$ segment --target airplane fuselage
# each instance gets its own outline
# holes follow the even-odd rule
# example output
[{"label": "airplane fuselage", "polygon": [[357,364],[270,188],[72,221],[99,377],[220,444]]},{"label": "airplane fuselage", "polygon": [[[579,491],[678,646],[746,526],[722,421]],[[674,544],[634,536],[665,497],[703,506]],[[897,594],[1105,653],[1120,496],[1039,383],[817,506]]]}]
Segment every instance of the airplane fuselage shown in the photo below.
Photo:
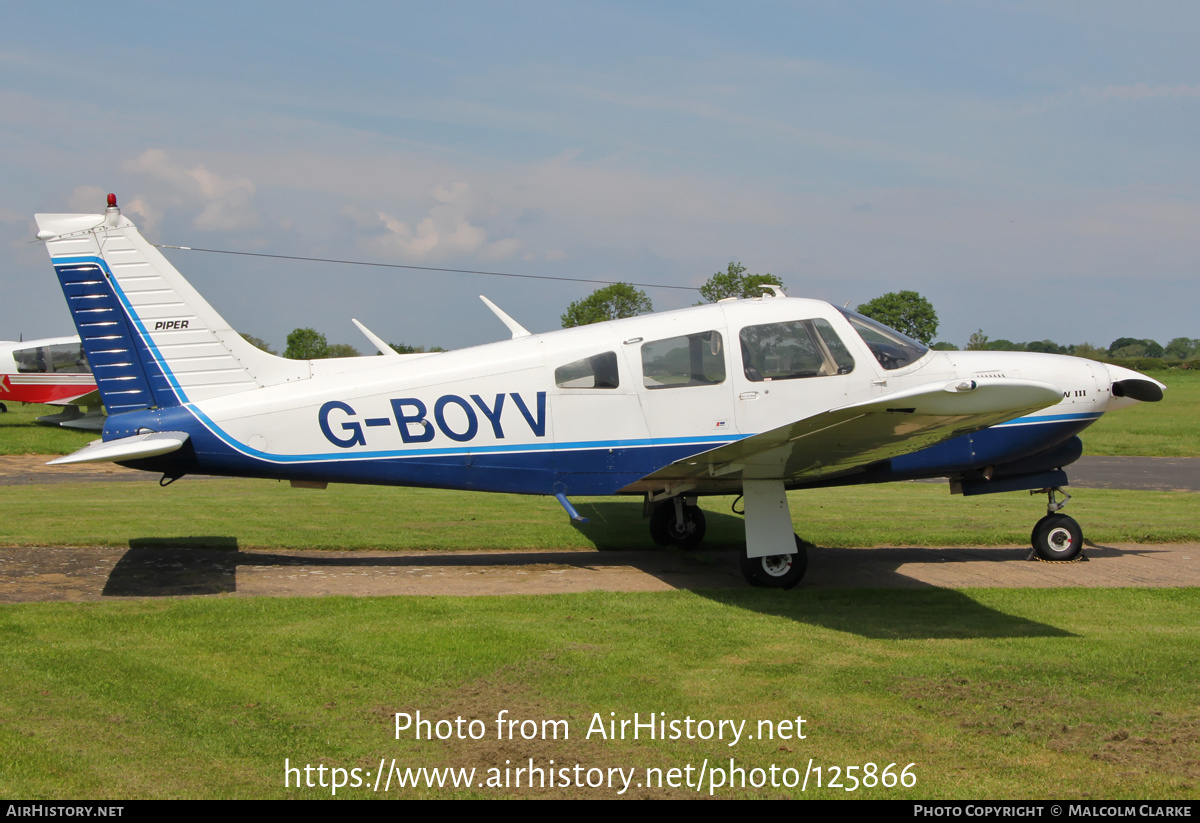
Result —
[{"label": "airplane fuselage", "polygon": [[[132,464],[169,473],[196,472],[340,482],[425,486],[534,494],[598,495],[655,491],[639,479],[674,461],[822,412],[933,382],[998,377],[1034,379],[1061,387],[1064,397],[1055,406],[850,473],[858,482],[971,474],[1055,450],[1112,407],[1129,402],[1111,395],[1112,367],[1077,358],[1033,353],[928,351],[908,365],[887,370],[841,312],[821,301],[769,298],[707,306],[531,336],[396,362],[384,357],[364,358],[323,364],[329,374],[162,409],[128,413],[108,419],[105,440],[125,437],[142,430],[188,432],[192,449]],[[752,372],[741,344],[750,330],[819,321],[826,337],[836,337],[840,366],[799,377],[771,378]],[[730,482],[715,477],[695,493],[728,493]],[[839,475],[793,486],[846,482],[846,474]],[[678,362],[693,354],[698,340],[702,363]]]}]

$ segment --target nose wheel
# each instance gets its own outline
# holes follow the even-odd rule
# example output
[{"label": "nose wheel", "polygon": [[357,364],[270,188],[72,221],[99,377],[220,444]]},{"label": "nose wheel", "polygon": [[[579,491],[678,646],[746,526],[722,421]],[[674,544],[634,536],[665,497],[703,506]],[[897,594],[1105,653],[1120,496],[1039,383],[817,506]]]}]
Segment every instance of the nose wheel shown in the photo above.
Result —
[{"label": "nose wheel", "polygon": [[[1081,554],[1083,547],[1083,536],[1081,527],[1073,518],[1060,512],[1071,497],[1059,487],[1043,490],[1048,494],[1047,515],[1037,522],[1031,533],[1031,541],[1034,551],[1041,560],[1060,562],[1075,560]],[[1064,498],[1061,502],[1056,499],[1056,493],[1062,493]]]}]

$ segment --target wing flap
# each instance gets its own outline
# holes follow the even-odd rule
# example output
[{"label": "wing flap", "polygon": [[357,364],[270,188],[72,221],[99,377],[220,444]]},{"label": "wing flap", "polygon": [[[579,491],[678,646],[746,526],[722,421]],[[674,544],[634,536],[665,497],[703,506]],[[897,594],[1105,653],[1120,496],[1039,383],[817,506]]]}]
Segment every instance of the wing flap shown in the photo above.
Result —
[{"label": "wing flap", "polygon": [[973,432],[1058,403],[1063,396],[1059,388],[1045,382],[1000,378],[989,378],[929,384],[814,415],[673,463],[645,477],[636,486],[669,486],[687,483],[700,487],[736,484],[741,479],[782,479],[788,482],[805,481],[851,472],[878,461],[917,451],[953,437]]},{"label": "wing flap", "polygon": [[157,456],[178,450],[190,438],[186,432],[155,432],[109,441],[95,441],[82,449],[71,454],[48,462],[47,465],[67,465],[83,463],[116,462]]}]

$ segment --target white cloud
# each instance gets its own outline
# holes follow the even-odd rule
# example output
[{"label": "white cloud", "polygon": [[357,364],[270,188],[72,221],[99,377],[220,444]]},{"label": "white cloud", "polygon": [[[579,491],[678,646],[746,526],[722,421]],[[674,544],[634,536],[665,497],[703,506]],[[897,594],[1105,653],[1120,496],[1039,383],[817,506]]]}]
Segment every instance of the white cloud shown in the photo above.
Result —
[{"label": "white cloud", "polygon": [[188,168],[180,164],[172,162],[165,151],[158,149],[148,149],[137,157],[122,164],[123,170],[143,175],[166,187],[157,196],[141,195],[131,202],[130,208],[137,207],[144,218],[154,221],[161,219],[163,211],[149,204],[159,201],[171,206],[201,206],[201,210],[192,223],[196,229],[211,231],[232,230],[256,226],[260,217],[254,207],[255,185],[248,179],[226,176],[210,171],[203,164]]},{"label": "white cloud", "polygon": [[427,216],[413,226],[401,219],[380,209],[369,215],[349,206],[343,209],[343,213],[349,216],[363,228],[377,230],[366,242],[381,253],[410,260],[435,261],[458,256],[472,256],[489,261],[510,258],[520,249],[520,241],[515,238],[505,238],[489,242],[487,230],[473,221],[499,215],[499,206],[487,196],[473,190],[464,181],[448,185],[436,185],[429,191],[434,203]]}]

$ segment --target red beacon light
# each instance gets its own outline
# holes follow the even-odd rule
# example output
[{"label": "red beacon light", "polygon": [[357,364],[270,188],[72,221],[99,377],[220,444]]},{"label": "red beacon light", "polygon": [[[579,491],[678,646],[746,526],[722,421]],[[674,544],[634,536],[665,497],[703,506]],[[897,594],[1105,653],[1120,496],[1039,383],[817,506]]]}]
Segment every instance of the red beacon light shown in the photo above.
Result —
[{"label": "red beacon light", "polygon": [[109,208],[115,208],[117,205],[117,199],[115,193],[109,193],[107,197],[107,204]]}]

